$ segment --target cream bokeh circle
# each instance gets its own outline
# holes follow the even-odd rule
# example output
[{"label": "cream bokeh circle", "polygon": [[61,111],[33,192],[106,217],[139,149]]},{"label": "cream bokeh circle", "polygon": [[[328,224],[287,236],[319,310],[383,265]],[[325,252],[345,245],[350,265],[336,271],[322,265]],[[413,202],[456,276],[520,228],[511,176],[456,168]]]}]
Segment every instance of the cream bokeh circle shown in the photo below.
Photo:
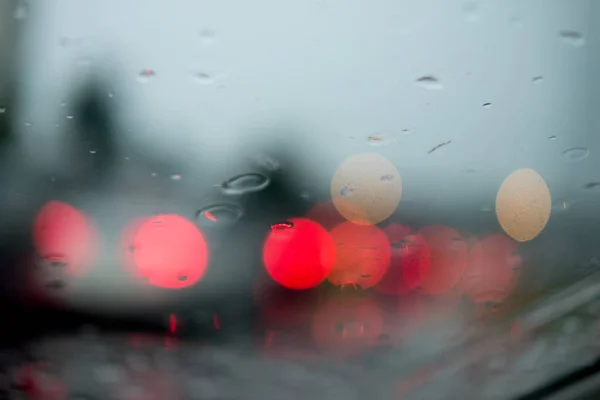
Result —
[{"label": "cream bokeh circle", "polygon": [[385,157],[376,153],[362,153],[347,158],[338,168],[333,175],[330,187],[332,200],[336,208],[345,219],[352,222],[365,225],[376,224],[388,218],[396,209],[401,199],[402,191],[402,180],[399,172],[393,164]]},{"label": "cream bokeh circle", "polygon": [[544,179],[536,171],[527,168],[514,171],[504,180],[498,191],[496,199],[496,215],[499,223],[504,231],[511,237],[520,242],[524,242],[534,239],[545,227],[550,217],[551,211],[551,196],[550,191]]}]

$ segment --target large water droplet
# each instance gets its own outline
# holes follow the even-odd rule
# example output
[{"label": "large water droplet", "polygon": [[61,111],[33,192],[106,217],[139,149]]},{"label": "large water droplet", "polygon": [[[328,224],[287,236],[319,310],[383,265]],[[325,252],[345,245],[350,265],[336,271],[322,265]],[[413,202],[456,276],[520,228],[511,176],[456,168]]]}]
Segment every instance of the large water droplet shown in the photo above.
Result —
[{"label": "large water droplet", "polygon": [[225,194],[236,195],[259,191],[265,188],[270,184],[270,180],[267,176],[257,173],[250,173],[246,174],[238,175],[222,183],[221,188]]},{"label": "large water droplet", "polygon": [[564,157],[571,161],[579,161],[584,159],[588,157],[589,153],[589,149],[582,147],[574,147],[576,148],[571,148],[564,151],[563,154]]},{"label": "large water droplet", "polygon": [[6,107],[0,106],[0,114],[4,114],[6,111],[7,110]]},{"label": "large water droplet", "polygon": [[241,218],[243,214],[242,208],[235,204],[223,203],[221,204],[216,204],[210,205],[199,210],[196,215],[196,220],[199,225],[208,227],[217,226],[225,226],[233,224]]},{"label": "large water droplet", "polygon": [[95,154],[98,152],[96,151],[98,150],[93,149],[89,150],[89,153],[91,154]]},{"label": "large water droplet", "polygon": [[553,136],[549,136],[548,139],[549,140],[554,140],[558,137],[555,135],[551,135]]},{"label": "large water droplet", "polygon": [[585,40],[583,36],[580,32],[573,30],[564,30],[559,32],[559,36],[561,41],[566,44],[576,47],[581,47],[585,44]]},{"label": "large water droplet", "polygon": [[483,108],[490,108],[492,104],[492,103],[487,102],[489,103],[485,103],[481,106],[483,106]]},{"label": "large water droplet", "polygon": [[532,77],[532,82],[535,84],[541,84],[543,81],[543,77],[541,76],[537,76],[533,78]]},{"label": "large water droplet", "polygon": [[144,69],[138,74],[138,78],[137,78],[140,83],[146,83],[150,80],[156,76],[156,72],[150,69]]},{"label": "large water droplet", "polygon": [[421,87],[428,90],[440,90],[444,87],[443,86],[439,79],[434,76],[431,75],[425,76],[418,78],[415,82],[416,84]]}]

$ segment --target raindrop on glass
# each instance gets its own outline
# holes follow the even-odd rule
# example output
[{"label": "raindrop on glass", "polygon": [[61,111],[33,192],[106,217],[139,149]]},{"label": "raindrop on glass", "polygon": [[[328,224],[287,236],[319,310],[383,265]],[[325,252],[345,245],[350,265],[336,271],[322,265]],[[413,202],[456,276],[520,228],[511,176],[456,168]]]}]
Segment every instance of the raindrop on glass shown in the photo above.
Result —
[{"label": "raindrop on glass", "polygon": [[173,174],[170,176],[171,180],[178,181],[182,179],[182,176],[179,174]]},{"label": "raindrop on glass", "polygon": [[564,151],[563,154],[564,157],[571,161],[579,161],[584,159],[588,157],[589,153],[589,149],[582,147],[574,147],[576,148],[571,148]]},{"label": "raindrop on glass", "polygon": [[559,212],[569,210],[570,206],[569,202],[565,199],[561,199],[556,201],[552,204],[552,212]]},{"label": "raindrop on glass", "polygon": [[600,190],[600,182],[596,181],[592,182],[590,182],[585,184],[584,187],[584,189],[589,190]]},{"label": "raindrop on glass", "polygon": [[270,180],[267,176],[257,173],[250,173],[246,174],[238,175],[222,183],[221,188],[225,194],[236,195],[259,191],[265,188],[270,184]]},{"label": "raindrop on glass", "polygon": [[551,135],[553,136],[549,136],[548,139],[549,140],[554,140],[558,137],[555,135]]},{"label": "raindrop on glass", "polygon": [[561,41],[566,44],[576,47],[582,47],[586,41],[583,36],[580,32],[573,30],[564,30],[559,32],[559,36]]},{"label": "raindrop on glass", "polygon": [[14,18],[20,20],[27,18],[28,12],[28,5],[26,1],[24,0],[19,0],[15,9],[13,15]]},{"label": "raindrop on glass", "polygon": [[367,139],[367,144],[371,146],[382,146],[390,143],[391,141],[390,139],[383,135],[379,134],[372,134],[374,135],[370,135]]},{"label": "raindrop on glass", "polygon": [[225,204],[216,204],[210,205],[199,210],[196,214],[196,220],[199,225],[204,226],[218,226],[231,225],[240,219],[243,214],[242,208],[235,204],[223,203]]},{"label": "raindrop on glass", "polygon": [[114,96],[115,95],[111,92],[108,92],[108,96],[109,98],[113,98]]},{"label": "raindrop on glass", "polygon": [[482,106],[485,108],[490,108],[492,104],[493,103],[491,103],[487,102],[489,103],[484,103]]},{"label": "raindrop on glass", "polygon": [[271,227],[272,231],[282,231],[290,229],[294,227],[294,225],[292,222],[288,221],[282,221],[284,222],[280,222],[272,224]]},{"label": "raindrop on glass", "polygon": [[535,84],[539,84],[543,82],[543,77],[541,76],[537,76],[533,78],[532,77],[532,82]]},{"label": "raindrop on glass", "polygon": [[207,73],[203,72],[198,72],[193,74],[193,78],[196,83],[203,85],[209,85],[215,82],[215,77]]},{"label": "raindrop on glass", "polygon": [[402,129],[402,134],[406,135],[410,133],[410,130],[406,128],[404,129]]},{"label": "raindrop on glass", "polygon": [[355,189],[349,184],[346,184],[340,191],[340,195],[344,197],[346,197],[350,195],[354,192]]},{"label": "raindrop on glass", "polygon": [[440,90],[444,87],[443,86],[439,79],[434,76],[428,75],[429,76],[424,76],[417,79],[415,82],[418,86],[427,90]]},{"label": "raindrop on glass", "polygon": [[157,177],[157,173],[153,172],[151,174],[152,177]]},{"label": "raindrop on glass", "polygon": [[155,77],[156,75],[155,71],[154,71],[150,69],[143,69],[138,75],[138,81],[141,83],[146,83],[151,79]]},{"label": "raindrop on glass", "polygon": [[89,150],[89,153],[91,154],[95,154],[98,152],[96,151],[98,150],[93,149]]},{"label": "raindrop on glass", "polygon": [[75,116],[69,115],[65,117],[68,119],[73,119],[74,117]]},{"label": "raindrop on glass", "polygon": [[6,111],[7,110],[6,107],[0,107],[0,114],[4,114]]}]

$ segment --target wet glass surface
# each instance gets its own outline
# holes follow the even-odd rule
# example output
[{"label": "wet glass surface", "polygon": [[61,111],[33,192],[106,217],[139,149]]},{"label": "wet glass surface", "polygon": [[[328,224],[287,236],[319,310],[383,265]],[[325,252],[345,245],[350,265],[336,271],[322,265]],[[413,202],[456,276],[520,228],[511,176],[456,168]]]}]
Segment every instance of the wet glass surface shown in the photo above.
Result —
[{"label": "wet glass surface", "polygon": [[598,105],[600,85],[593,76],[600,66],[598,26],[600,6],[595,1],[439,0],[413,1],[312,0],[303,2],[184,0],[175,1],[0,0],[0,222],[0,319],[0,391],[12,398],[51,399],[131,399],[338,398],[348,399],[545,398],[569,393],[561,390],[598,371],[600,302],[599,135]]}]

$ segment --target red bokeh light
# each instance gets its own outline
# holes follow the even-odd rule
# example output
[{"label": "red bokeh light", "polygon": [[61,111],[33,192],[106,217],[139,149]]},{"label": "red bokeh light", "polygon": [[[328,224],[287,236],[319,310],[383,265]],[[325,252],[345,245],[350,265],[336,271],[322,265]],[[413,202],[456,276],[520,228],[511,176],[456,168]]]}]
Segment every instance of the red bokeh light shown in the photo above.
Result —
[{"label": "red bokeh light", "polygon": [[263,248],[263,261],[267,272],[277,283],[289,289],[302,290],[311,288],[316,286],[325,280],[332,268],[335,261],[335,247],[333,241],[325,229],[317,223],[305,218],[293,218],[288,221],[292,224],[277,224],[277,229],[273,229],[268,235]]},{"label": "red bokeh light", "polygon": [[467,266],[468,258],[467,245],[465,241],[455,229],[446,226],[438,225],[432,225],[422,228],[419,232],[429,245],[431,257],[429,272],[423,281],[422,286],[425,292],[434,295],[439,295],[447,293],[458,284],[464,273]]},{"label": "red bokeh light", "polygon": [[517,251],[519,245],[503,234],[495,234],[484,237],[473,245],[469,253],[469,262],[468,267],[460,284],[461,289],[466,293],[477,303],[493,302],[500,303],[510,294],[516,285],[519,276],[522,260]]},{"label": "red bokeh light", "polygon": [[194,224],[183,217],[171,214],[135,220],[124,230],[124,250],[126,254],[126,262],[138,276],[146,278],[151,285],[171,289],[180,289],[192,286],[201,280],[206,271],[208,262],[208,247],[203,235]]},{"label": "red bokeh light", "polygon": [[385,234],[377,227],[370,225],[358,225],[351,222],[345,222],[333,228],[330,233],[336,247],[336,262],[329,276],[329,281],[336,286],[348,284],[356,284],[365,289],[375,286],[384,276],[390,265],[391,253],[390,244]]},{"label": "red bokeh light", "polygon": [[53,262],[59,262],[63,264],[65,271],[73,275],[81,275],[91,267],[97,252],[98,238],[96,229],[83,212],[66,203],[58,201],[50,201],[43,206],[35,218],[33,225],[33,241],[35,249],[41,258]]},{"label": "red bokeh light", "polygon": [[383,229],[391,245],[391,260],[389,269],[381,281],[373,288],[382,294],[404,294],[410,292],[420,285],[426,277],[430,267],[430,252],[428,244],[422,235],[414,233],[414,229],[410,227],[397,224],[390,224]]}]

